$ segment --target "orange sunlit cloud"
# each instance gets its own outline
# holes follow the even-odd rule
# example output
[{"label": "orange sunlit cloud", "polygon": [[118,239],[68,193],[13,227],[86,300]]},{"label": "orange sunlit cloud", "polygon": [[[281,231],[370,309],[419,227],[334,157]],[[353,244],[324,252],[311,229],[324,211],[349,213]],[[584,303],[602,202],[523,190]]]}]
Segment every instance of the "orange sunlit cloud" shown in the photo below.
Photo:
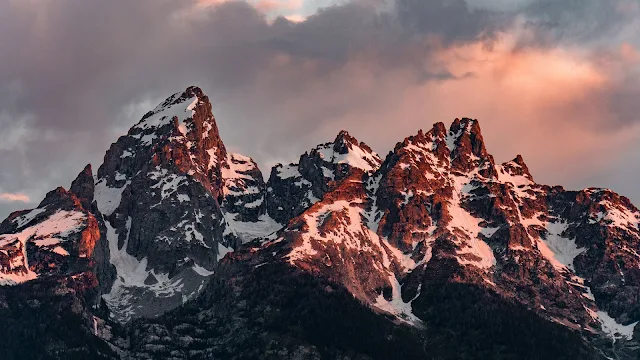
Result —
[{"label": "orange sunlit cloud", "polygon": [[30,198],[26,195],[21,193],[0,193],[0,201],[5,202],[19,202],[28,203],[30,202]]},{"label": "orange sunlit cloud", "polygon": [[[324,138],[331,136],[337,127],[353,129],[355,135],[384,151],[403,138],[438,121],[449,123],[456,117],[468,116],[479,119],[487,145],[498,161],[507,161],[521,152],[539,180],[556,182],[581,176],[607,165],[608,161],[640,137],[639,126],[610,129],[607,125],[613,118],[607,103],[593,95],[610,86],[622,68],[601,64],[589,54],[563,48],[514,50],[514,41],[506,37],[489,48],[480,43],[439,50],[435,60],[425,65],[445,68],[458,78],[417,83],[414,71],[402,70],[388,71],[380,75],[377,67],[365,56],[352,58],[341,70],[313,84],[308,84],[301,96],[293,96],[278,104],[292,112],[292,124],[310,112],[327,113],[326,109],[340,108],[348,98],[351,104],[367,104],[354,107],[324,123],[323,129],[319,129]],[[316,64],[309,61],[295,64],[284,56],[274,59],[272,67],[292,69],[296,65],[300,71],[314,71]],[[634,65],[630,60],[635,52],[633,47],[626,45],[611,55],[621,64]],[[288,76],[278,71],[263,76]],[[295,71],[289,71],[290,76],[295,79]],[[323,99],[322,103],[316,104],[318,98]]]}]

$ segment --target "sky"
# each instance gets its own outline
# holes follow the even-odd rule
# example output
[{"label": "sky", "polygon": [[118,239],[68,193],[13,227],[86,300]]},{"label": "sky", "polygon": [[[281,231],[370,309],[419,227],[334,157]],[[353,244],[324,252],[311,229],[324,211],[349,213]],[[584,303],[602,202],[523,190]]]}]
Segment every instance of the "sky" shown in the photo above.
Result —
[{"label": "sky", "polygon": [[12,211],[36,206],[48,190],[68,185],[88,162],[97,168],[110,144],[166,97],[191,85],[200,86],[210,97],[223,140],[230,150],[253,157],[266,174],[275,163],[296,161],[303,151],[333,139],[343,128],[385,157],[397,142],[440,121],[448,124],[458,117],[478,118],[488,149],[500,163],[522,154],[537,182],[574,189],[594,186],[611,188],[640,205],[640,140],[640,2],[633,0],[263,0],[234,1],[214,0],[0,0],[0,219]]}]

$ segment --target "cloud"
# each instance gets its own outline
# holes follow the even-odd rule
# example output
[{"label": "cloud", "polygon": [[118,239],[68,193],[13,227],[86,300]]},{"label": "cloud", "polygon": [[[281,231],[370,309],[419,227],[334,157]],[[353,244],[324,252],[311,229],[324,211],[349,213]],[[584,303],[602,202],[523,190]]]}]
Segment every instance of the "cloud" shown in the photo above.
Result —
[{"label": "cloud", "polygon": [[17,202],[28,203],[30,202],[30,198],[26,195],[21,193],[0,193],[0,202]]},{"label": "cloud", "polygon": [[155,0],[92,2],[77,0],[41,1],[11,1],[0,2],[0,147],[0,164],[5,170],[0,175],[3,190],[28,194],[35,199],[59,185],[67,185],[87,161],[99,165],[106,148],[161,99],[192,84],[200,85],[210,95],[222,136],[229,147],[256,158],[265,172],[275,161],[291,161],[309,147],[332,138],[343,127],[384,154],[399,140],[437,121],[450,121],[455,117],[468,116],[480,119],[490,149],[501,160],[523,152],[539,179],[582,187],[585,179],[597,179],[607,186],[606,177],[597,177],[606,161],[632,149],[637,136],[637,49],[637,11],[631,1],[537,0],[512,2],[457,0],[357,0],[310,11],[311,1],[251,2],[181,0]]}]

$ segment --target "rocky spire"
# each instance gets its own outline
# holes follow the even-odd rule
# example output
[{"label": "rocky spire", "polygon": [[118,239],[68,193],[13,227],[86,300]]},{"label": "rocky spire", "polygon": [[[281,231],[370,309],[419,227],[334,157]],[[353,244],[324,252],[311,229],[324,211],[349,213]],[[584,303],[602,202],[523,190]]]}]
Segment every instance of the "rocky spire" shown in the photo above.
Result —
[{"label": "rocky spire", "polygon": [[486,165],[492,170],[484,176],[490,175],[493,170],[493,159],[487,152],[481,132],[479,123],[477,120],[466,118],[458,119],[456,118],[450,127],[447,139],[447,144],[450,150],[451,164],[452,168],[461,171],[467,172],[474,168]]},{"label": "rocky spire", "polygon": [[94,183],[93,174],[91,164],[88,164],[79,174],[76,178],[71,185],[70,190],[80,201],[82,205],[85,209],[89,210],[94,199],[95,184]]},{"label": "rocky spire", "polygon": [[[148,113],[108,150],[97,174],[95,197],[99,211],[106,216],[112,260],[118,270],[118,277],[111,292],[105,298],[118,318],[123,321],[136,316],[151,316],[172,308],[182,303],[183,298],[193,296],[225,253],[239,247],[240,241],[228,225],[222,209],[225,193],[225,180],[222,173],[229,168],[227,151],[219,135],[209,98],[197,87],[189,87],[185,91],[174,94]],[[138,300],[131,311],[131,304],[123,301],[134,293]],[[142,303],[152,300],[154,307]]]},{"label": "rocky spire", "polygon": [[532,176],[530,173],[528,168],[521,155],[518,154],[514,159],[508,162],[502,163],[502,167],[507,174],[514,176],[522,176],[531,181],[534,181]]}]

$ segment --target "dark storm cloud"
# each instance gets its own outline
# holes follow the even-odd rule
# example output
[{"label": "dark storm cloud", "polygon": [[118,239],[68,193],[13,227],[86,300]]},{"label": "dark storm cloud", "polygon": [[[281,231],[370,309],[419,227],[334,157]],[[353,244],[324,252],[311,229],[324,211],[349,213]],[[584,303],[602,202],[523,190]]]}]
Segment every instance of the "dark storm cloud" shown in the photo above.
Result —
[{"label": "dark storm cloud", "polygon": [[[596,39],[604,30],[614,32],[621,14],[614,2],[590,1],[537,1],[509,10],[469,7],[464,0],[399,0],[383,9],[366,0],[323,9],[300,24],[281,18],[271,21],[253,7],[243,2],[229,2],[213,8],[198,7],[195,2],[185,0],[35,1],[6,1],[0,2],[0,160],[0,193],[26,192],[36,203],[46,190],[69,183],[87,161],[97,167],[106,148],[142,114],[168,95],[193,84],[201,85],[212,99],[223,137],[230,147],[254,157],[263,164],[283,159],[294,159],[297,153],[337,131],[335,122],[358,108],[374,112],[396,93],[384,89],[389,76],[406,81],[407,86],[458,78],[443,64],[432,61],[431,55],[444,48],[483,41],[488,46],[522,14],[546,30],[535,46],[567,40],[584,41]],[[363,117],[361,127],[370,126],[369,134],[379,130],[386,122],[370,123]],[[578,25],[584,18],[597,25],[589,33]],[[374,145],[388,145],[400,139],[378,138]],[[21,204],[0,204],[0,218],[9,209]]]}]

